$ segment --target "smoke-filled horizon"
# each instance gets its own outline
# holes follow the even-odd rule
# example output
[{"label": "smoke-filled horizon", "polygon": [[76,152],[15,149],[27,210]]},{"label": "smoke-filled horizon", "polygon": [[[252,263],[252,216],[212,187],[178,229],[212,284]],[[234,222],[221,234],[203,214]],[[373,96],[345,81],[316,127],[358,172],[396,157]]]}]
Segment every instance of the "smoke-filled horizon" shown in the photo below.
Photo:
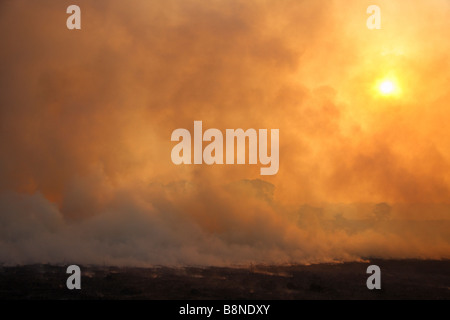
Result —
[{"label": "smoke-filled horizon", "polygon": [[[450,259],[450,134],[446,122],[450,115],[450,41],[448,37],[450,1],[440,0],[400,2],[380,1],[382,29],[368,30],[366,9],[373,1],[341,0],[246,1],[242,0],[96,1],[76,1],[81,8],[82,30],[66,29],[66,9],[72,1],[43,0],[38,2],[19,0],[0,2],[1,65],[0,88],[0,263],[65,262],[130,265],[217,265],[259,263],[305,263],[360,260],[369,257],[439,259]],[[173,165],[171,133],[180,127],[193,131],[193,121],[203,121],[203,129],[279,129],[279,172],[272,176],[260,176],[260,165]],[[393,79],[397,94],[383,95],[377,85],[386,79]]]}]

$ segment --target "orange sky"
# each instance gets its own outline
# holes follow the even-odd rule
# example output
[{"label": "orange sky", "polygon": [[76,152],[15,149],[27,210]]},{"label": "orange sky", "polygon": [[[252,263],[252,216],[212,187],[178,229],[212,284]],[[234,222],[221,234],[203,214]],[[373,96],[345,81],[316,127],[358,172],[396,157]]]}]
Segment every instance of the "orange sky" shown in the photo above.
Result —
[{"label": "orange sky", "polygon": [[[68,31],[66,8],[74,1],[44,1],[17,0],[0,2],[1,65],[0,80],[0,220],[0,263],[70,260],[95,263],[103,259],[116,264],[219,264],[267,261],[274,263],[355,260],[368,256],[428,258],[450,258],[449,224],[404,225],[410,220],[450,220],[450,133],[446,123],[450,116],[449,14],[450,2],[444,0],[416,1],[376,1],[381,8],[382,30],[367,30],[367,8],[373,1],[348,0],[278,1],[217,0],[121,1],[75,1],[82,9],[82,31]],[[174,143],[170,141],[171,132],[179,127],[193,130],[193,120],[202,120],[204,128],[280,129],[280,167],[277,175],[260,177],[260,165],[174,166],[170,157]],[[347,222],[372,218],[374,203],[386,202],[392,206],[391,223],[353,230],[337,226],[336,216],[341,214]],[[377,89],[383,79],[394,79],[399,94],[383,97]],[[79,239],[79,243],[69,256],[64,246]],[[307,208],[322,208],[310,214]]]}]

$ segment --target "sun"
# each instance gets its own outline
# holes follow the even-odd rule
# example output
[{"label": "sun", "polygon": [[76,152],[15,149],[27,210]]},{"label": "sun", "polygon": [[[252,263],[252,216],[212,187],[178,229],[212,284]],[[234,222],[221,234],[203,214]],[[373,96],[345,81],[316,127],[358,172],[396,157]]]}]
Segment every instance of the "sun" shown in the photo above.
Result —
[{"label": "sun", "polygon": [[396,97],[400,96],[401,92],[401,90],[398,82],[396,77],[394,76],[388,76],[377,81],[376,86],[376,92],[380,95],[384,97]]},{"label": "sun", "polygon": [[386,95],[390,95],[394,93],[396,88],[395,84],[391,81],[389,80],[385,80],[384,82],[383,80],[379,86],[379,90],[381,94]]}]

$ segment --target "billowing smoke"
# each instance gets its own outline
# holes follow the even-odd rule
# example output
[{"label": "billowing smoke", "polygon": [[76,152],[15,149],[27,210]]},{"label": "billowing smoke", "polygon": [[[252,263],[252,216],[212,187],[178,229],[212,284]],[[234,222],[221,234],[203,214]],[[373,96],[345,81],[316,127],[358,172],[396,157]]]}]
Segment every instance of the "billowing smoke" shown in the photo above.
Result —
[{"label": "billowing smoke", "polygon": [[[66,29],[66,9],[73,1],[1,1],[0,5],[1,62],[0,66],[0,263],[64,262],[129,265],[178,264],[218,265],[256,263],[303,263],[358,260],[368,257],[401,258],[450,258],[450,134],[446,122],[450,115],[450,74],[448,28],[449,1],[437,0],[408,3],[378,1],[382,11],[382,30],[368,30],[366,8],[372,1],[296,1],[192,0],[146,1],[76,1],[82,11],[82,29],[78,31]],[[260,177],[258,165],[174,165],[170,157],[174,143],[170,141],[172,131],[180,127],[193,131],[193,121],[202,119],[204,128],[280,129],[280,166],[277,176]],[[381,97],[372,86],[389,73],[397,77],[402,94],[391,98]]]}]

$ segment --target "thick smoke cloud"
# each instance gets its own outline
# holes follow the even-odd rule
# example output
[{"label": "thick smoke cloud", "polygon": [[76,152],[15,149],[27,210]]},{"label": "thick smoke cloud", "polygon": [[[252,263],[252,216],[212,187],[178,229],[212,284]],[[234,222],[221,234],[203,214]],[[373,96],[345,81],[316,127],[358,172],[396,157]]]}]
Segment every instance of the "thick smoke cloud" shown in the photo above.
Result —
[{"label": "thick smoke cloud", "polygon": [[[381,1],[383,29],[374,31],[366,29],[366,9],[371,1],[246,1],[236,0],[206,1],[76,1],[82,10],[82,31],[70,31],[65,28],[67,1],[1,1],[0,5],[1,62],[0,71],[0,263],[66,262],[128,265],[181,264],[311,263],[316,262],[358,260],[368,257],[403,258],[450,258],[449,187],[450,175],[448,116],[450,69],[447,40],[449,1],[438,0],[405,4]],[[171,161],[171,132],[178,127],[192,130],[193,120],[202,120],[204,128],[280,128],[280,172],[275,176],[261,178],[258,166],[174,166]],[[372,89],[377,80],[394,72],[403,90],[398,98],[383,98]]]}]

